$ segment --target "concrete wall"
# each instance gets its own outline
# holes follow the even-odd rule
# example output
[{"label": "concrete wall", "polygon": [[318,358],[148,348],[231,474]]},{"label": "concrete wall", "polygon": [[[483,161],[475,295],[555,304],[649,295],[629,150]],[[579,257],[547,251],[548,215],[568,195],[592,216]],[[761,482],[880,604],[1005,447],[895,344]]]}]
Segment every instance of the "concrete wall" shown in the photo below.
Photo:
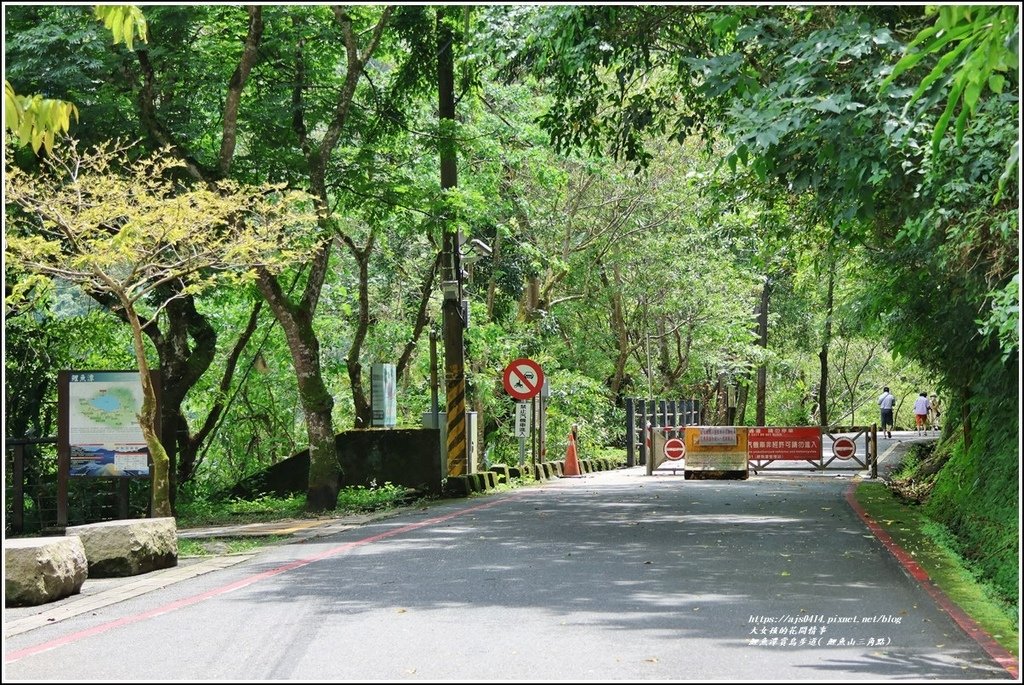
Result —
[{"label": "concrete wall", "polygon": [[441,495],[441,461],[438,429],[369,429],[348,431],[338,436],[337,445],[342,472],[341,486],[369,485],[375,479],[377,486],[388,482],[436,495]]},{"label": "concrete wall", "polygon": [[[441,495],[441,460],[438,429],[371,429],[346,431],[337,435],[336,442],[342,474],[340,486],[368,486],[374,481],[379,485],[389,482],[435,495]],[[239,497],[250,497],[262,494],[286,496],[307,491],[310,454],[305,450],[237,484],[228,494]]]}]

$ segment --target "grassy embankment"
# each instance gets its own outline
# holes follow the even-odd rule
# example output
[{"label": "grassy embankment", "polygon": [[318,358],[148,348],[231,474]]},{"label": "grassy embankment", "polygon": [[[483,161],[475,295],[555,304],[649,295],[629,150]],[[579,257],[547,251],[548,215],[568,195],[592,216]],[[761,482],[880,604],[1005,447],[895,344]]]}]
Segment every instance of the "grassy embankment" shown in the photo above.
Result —
[{"label": "grassy embankment", "polygon": [[982,422],[974,427],[970,448],[965,446],[961,432],[936,446],[915,445],[888,483],[862,483],[856,494],[858,501],[900,546],[910,553],[940,588],[998,642],[1019,658],[1019,545],[1018,454],[1015,435],[1017,421],[1004,423]]}]

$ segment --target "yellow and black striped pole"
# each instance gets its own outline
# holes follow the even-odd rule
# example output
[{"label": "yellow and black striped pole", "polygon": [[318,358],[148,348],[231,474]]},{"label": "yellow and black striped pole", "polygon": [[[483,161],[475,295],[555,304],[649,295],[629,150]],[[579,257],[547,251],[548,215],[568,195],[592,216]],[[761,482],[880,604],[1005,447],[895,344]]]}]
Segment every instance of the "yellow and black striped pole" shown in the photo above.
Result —
[{"label": "yellow and black striped pole", "polygon": [[[468,474],[467,443],[466,390],[464,363],[464,324],[462,306],[462,273],[460,256],[461,234],[445,226],[442,275],[443,303],[442,308],[446,382],[447,476]],[[444,192],[457,186],[457,162],[455,142],[453,138],[455,115],[453,42],[455,38],[450,23],[443,21],[444,8],[439,8],[437,14],[439,115],[441,138],[439,142],[441,188]],[[444,225],[455,218],[446,213],[441,219]]]},{"label": "yellow and black striped pole", "polygon": [[469,472],[467,461],[466,412],[465,391],[465,376],[462,364],[447,365],[446,379],[447,393],[447,474],[451,476],[462,475]]}]

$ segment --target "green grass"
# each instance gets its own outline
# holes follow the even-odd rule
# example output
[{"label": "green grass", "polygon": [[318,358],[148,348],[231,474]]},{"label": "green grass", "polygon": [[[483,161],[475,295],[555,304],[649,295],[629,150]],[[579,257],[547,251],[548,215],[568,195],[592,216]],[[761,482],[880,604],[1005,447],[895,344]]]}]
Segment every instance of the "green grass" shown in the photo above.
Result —
[{"label": "green grass", "polygon": [[626,452],[623,448],[613,447],[603,447],[589,450],[584,458],[600,458],[604,457],[613,459],[617,466],[624,466],[627,461],[627,456]]},{"label": "green grass", "polygon": [[955,551],[955,542],[946,528],[928,518],[919,506],[903,503],[882,483],[861,483],[855,494],[857,501],[891,537],[919,563],[943,592],[1006,649],[1019,658],[1019,629],[1017,607],[1003,601],[994,587],[978,580],[971,568]]},{"label": "green grass", "polygon": [[362,486],[343,488],[339,493],[336,510],[322,514],[311,514],[306,511],[306,498],[304,494],[285,497],[266,495],[251,500],[235,499],[224,501],[214,501],[198,498],[188,501],[179,501],[176,508],[178,528],[183,528],[276,521],[293,518],[319,518],[325,515],[331,516],[388,509],[404,503],[407,497],[406,489],[389,483],[375,488],[367,488]]},{"label": "green grass", "polygon": [[278,543],[286,538],[286,536],[270,535],[272,536],[223,538],[178,538],[178,549],[179,557],[196,557],[246,553],[254,551],[264,546]]}]

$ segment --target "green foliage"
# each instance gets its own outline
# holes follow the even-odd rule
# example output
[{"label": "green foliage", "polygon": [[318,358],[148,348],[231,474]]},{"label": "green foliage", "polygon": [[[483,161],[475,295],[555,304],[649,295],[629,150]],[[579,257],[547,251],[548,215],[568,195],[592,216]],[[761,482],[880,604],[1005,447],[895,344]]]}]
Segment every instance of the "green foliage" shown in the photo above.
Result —
[{"label": "green foliage", "polygon": [[371,487],[358,486],[342,488],[339,493],[337,511],[352,512],[358,512],[373,511],[395,507],[404,502],[407,497],[406,488],[387,482],[382,485]]},{"label": "green foliage", "polygon": [[947,466],[937,475],[927,509],[928,515],[947,526],[957,536],[959,552],[977,565],[983,576],[994,583],[1004,598],[1016,602],[1019,576],[1019,534],[1015,522],[1019,521],[1019,407],[1017,400],[1016,359],[1005,364],[993,362],[982,377],[968,406],[971,418],[970,441],[957,440]]},{"label": "green foliage", "polygon": [[[962,105],[955,125],[957,145],[962,142],[968,118],[974,114],[984,88],[996,95],[1002,94],[1007,80],[1006,75],[1018,71],[1017,38],[1019,34],[1019,9],[1015,6],[996,6],[971,5],[929,7],[928,13],[936,16],[934,24],[921,30],[907,46],[906,53],[893,68],[891,74],[882,81],[879,89],[883,93],[902,73],[911,71],[926,58],[933,59],[943,52],[929,72],[920,82],[907,102],[908,109],[934,88],[948,91],[946,105],[936,124],[932,139],[932,152],[937,152],[957,103]],[[1000,195],[1006,182],[1001,181],[999,189]]]},{"label": "green foliage", "polygon": [[178,537],[178,557],[199,557],[228,554],[241,554],[253,552],[263,546],[279,542],[286,538],[275,536],[211,538],[207,539]]},{"label": "green foliage", "polygon": [[236,499],[225,501],[220,501],[201,496],[186,491],[176,504],[176,512],[179,527],[183,528],[268,521],[298,517],[303,514],[305,505],[305,496],[294,496],[282,498],[267,495],[251,500]]},{"label": "green foliage", "polygon": [[975,321],[982,336],[998,340],[1004,362],[1008,360],[1012,354],[1020,349],[1020,299],[1021,285],[1020,274],[1016,273],[1010,280],[1003,289],[991,291],[985,295],[990,302],[990,312],[983,318]]},{"label": "green foliage", "polygon": [[625,411],[610,405],[607,400],[607,389],[598,381],[573,370],[561,369],[547,375],[552,394],[549,400],[546,429],[548,434],[548,459],[563,459],[568,443],[568,437],[574,424],[577,428],[577,445],[581,458],[587,458],[606,446],[620,442],[625,430]]},{"label": "green foliage", "polygon": [[[74,103],[35,94],[27,96],[17,95],[10,83],[5,78],[5,119],[7,130],[15,134],[20,145],[30,145],[36,154],[42,146],[48,153],[53,150],[55,137],[70,130],[71,118],[79,120],[79,109]],[[113,44],[124,42],[132,51],[135,35],[146,41],[147,30],[145,18],[137,7],[128,5],[104,5],[94,7],[95,16],[113,33]],[[53,59],[48,53],[47,58]]]},{"label": "green foliage", "polygon": [[117,167],[130,154],[127,146],[112,144],[80,151],[74,143],[48,161],[42,174],[32,175],[8,167],[5,182],[6,198],[21,212],[9,214],[13,230],[7,244],[7,258],[17,268],[78,283],[86,292],[110,294],[126,307],[141,301],[163,284],[185,278],[183,293],[196,293],[221,279],[251,277],[256,266],[278,269],[305,256],[313,241],[304,233],[313,222],[307,196],[273,187],[247,187],[224,181],[215,189],[196,187],[182,190],[169,178],[182,164],[164,152]]}]

